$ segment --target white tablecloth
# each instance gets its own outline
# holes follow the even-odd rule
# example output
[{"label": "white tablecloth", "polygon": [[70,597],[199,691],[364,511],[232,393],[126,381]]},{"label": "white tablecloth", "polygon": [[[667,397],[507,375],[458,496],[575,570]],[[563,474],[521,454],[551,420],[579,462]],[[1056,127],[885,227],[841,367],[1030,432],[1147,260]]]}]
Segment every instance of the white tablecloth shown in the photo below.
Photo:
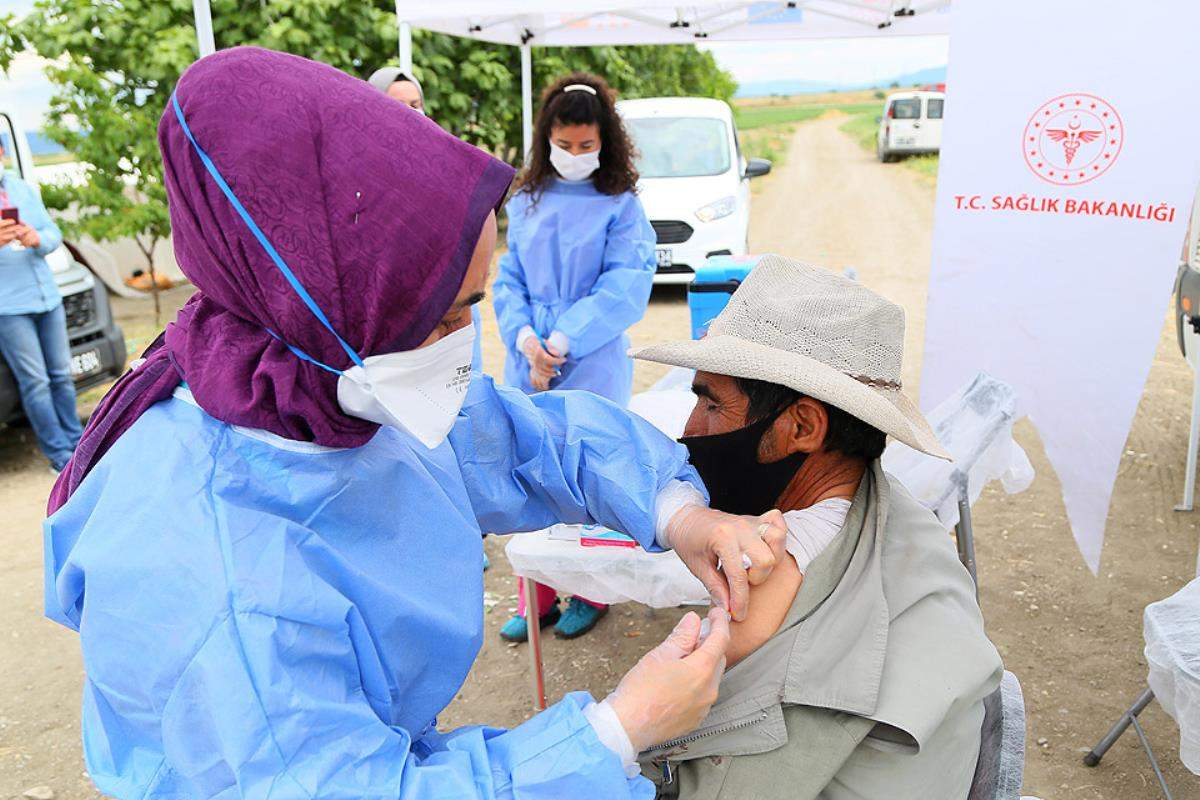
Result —
[{"label": "white tablecloth", "polygon": [[571,541],[553,538],[548,530],[512,536],[506,547],[506,553],[515,574],[549,585],[561,592],[577,594],[593,601],[607,604],[632,601],[658,608],[669,608],[687,604],[708,604],[708,594],[699,580],[692,575],[673,552],[649,553],[639,547],[583,547],[578,540],[579,526],[555,526],[556,536],[575,534]]},{"label": "white tablecloth", "polygon": [[1144,613],[1145,654],[1149,669],[1148,682],[1161,706],[1174,718],[1180,729],[1180,754],[1182,762],[1192,772],[1200,776],[1200,578],[1196,578],[1171,597],[1147,606]]}]

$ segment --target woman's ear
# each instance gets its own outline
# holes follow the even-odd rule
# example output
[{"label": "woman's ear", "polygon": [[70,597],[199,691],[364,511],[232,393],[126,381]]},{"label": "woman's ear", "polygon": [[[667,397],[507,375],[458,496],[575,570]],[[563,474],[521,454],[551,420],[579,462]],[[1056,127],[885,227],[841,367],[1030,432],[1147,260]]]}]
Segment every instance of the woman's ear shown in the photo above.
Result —
[{"label": "woman's ear", "polygon": [[784,417],[787,421],[786,429],[785,456],[798,452],[813,453],[822,449],[828,429],[829,419],[824,403],[803,395],[785,412]]}]

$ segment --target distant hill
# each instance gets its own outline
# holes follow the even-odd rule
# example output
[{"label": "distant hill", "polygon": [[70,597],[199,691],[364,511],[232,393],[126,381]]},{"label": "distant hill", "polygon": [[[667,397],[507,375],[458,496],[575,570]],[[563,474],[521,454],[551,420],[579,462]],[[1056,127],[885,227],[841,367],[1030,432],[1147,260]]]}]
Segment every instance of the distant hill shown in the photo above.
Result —
[{"label": "distant hill", "polygon": [[760,97],[778,95],[788,95],[860,90],[875,88],[887,88],[894,84],[902,86],[943,83],[946,79],[946,66],[939,66],[873,81],[854,83],[827,82],[786,79],[752,82],[741,84],[736,93],[736,97]]}]

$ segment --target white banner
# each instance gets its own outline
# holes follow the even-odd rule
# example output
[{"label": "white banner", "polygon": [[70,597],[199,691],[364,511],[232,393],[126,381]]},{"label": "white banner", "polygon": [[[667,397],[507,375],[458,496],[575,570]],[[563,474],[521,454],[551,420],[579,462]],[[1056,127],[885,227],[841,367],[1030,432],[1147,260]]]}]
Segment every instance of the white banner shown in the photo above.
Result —
[{"label": "white banner", "polygon": [[1010,0],[1004,3],[964,0],[953,4],[948,81],[949,100],[939,175],[921,393],[923,407],[931,408],[982,369],[1014,385],[1059,477],[1072,530],[1088,567],[1097,572],[1112,488],[1125,443],[1162,328],[1200,168],[1200,72],[1194,65],[1195,31],[1200,29],[1200,4],[1186,0],[1135,3],[1089,0]]}]

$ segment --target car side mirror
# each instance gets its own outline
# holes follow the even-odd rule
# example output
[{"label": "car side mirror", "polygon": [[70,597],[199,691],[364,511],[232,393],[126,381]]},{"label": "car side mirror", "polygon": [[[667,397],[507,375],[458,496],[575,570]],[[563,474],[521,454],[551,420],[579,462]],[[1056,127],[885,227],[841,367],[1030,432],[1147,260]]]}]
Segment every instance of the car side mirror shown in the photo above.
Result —
[{"label": "car side mirror", "polygon": [[772,168],[772,162],[766,159],[758,158],[751,158],[748,162],[743,177],[746,178],[753,178],[763,176],[769,174]]}]

